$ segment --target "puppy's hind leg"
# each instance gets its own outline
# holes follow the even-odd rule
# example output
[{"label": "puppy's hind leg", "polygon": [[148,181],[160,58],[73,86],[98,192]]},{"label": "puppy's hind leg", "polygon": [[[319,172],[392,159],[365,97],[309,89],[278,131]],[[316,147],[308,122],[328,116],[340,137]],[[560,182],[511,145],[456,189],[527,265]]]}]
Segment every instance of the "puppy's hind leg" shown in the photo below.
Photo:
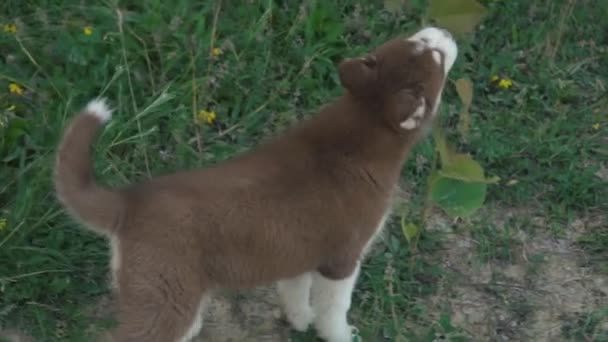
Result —
[{"label": "puppy's hind leg", "polygon": [[351,297],[359,272],[359,264],[357,263],[354,269],[350,267],[342,268],[338,271],[330,269],[324,269],[314,273],[311,295],[312,295],[312,304],[315,315],[315,327],[319,336],[329,342],[351,342],[353,328],[348,324],[347,315],[351,305]]},{"label": "puppy's hind leg", "polygon": [[117,314],[118,326],[111,332],[112,342],[190,342],[200,331],[202,327],[203,312],[207,301],[207,295],[200,293],[196,296],[170,293],[164,288],[152,288],[144,286],[136,286],[126,289],[122,286],[119,292],[118,310]]},{"label": "puppy's hind leg", "polygon": [[293,328],[298,331],[305,332],[314,319],[314,314],[310,302],[310,294],[312,282],[312,274],[307,272],[299,276],[290,279],[282,280],[277,283],[277,290],[283,309],[288,320]]}]

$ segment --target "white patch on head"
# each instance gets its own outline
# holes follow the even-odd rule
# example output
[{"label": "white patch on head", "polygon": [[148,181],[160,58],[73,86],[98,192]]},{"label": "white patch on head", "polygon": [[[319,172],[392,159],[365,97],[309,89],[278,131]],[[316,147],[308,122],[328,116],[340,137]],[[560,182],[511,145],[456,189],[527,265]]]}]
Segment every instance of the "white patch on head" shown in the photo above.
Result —
[{"label": "white patch on head", "polygon": [[302,332],[306,331],[309,325],[313,322],[315,315],[310,303],[310,294],[312,283],[312,274],[307,272],[299,276],[289,279],[278,281],[277,286],[277,291],[285,314],[292,327],[296,330]]},{"label": "white patch on head", "polygon": [[426,110],[426,106],[425,102],[421,98],[420,102],[420,104],[408,119],[400,123],[401,127],[407,130],[411,130],[416,128],[418,127],[420,123],[420,119],[423,118]]},{"label": "white patch on head", "polygon": [[414,54],[421,54],[424,50],[425,47],[423,43],[419,41],[415,41],[416,44],[415,45]]},{"label": "white patch on head", "polygon": [[405,129],[407,130],[411,130],[416,128],[418,124],[415,118],[408,118],[408,119],[401,123],[400,126]]},{"label": "white patch on head", "polygon": [[85,114],[93,115],[99,119],[103,123],[104,123],[111,119],[112,113],[104,98],[100,98],[93,100],[88,103],[85,109]]},{"label": "white patch on head", "polygon": [[[440,50],[444,56],[444,73],[447,74],[452,67],[457,57],[458,51],[457,45],[449,32],[440,28],[428,27],[421,30],[409,38],[407,40],[422,42],[428,48]],[[433,57],[436,61],[434,54]]]},{"label": "white patch on head", "polygon": [[441,55],[438,51],[434,50],[433,52],[432,50],[432,56],[434,61],[438,64],[442,63],[441,62]]},{"label": "white patch on head", "polygon": [[423,99],[420,100],[421,104],[417,107],[412,116],[415,118],[422,118],[424,115],[426,108],[426,107],[425,103]]}]

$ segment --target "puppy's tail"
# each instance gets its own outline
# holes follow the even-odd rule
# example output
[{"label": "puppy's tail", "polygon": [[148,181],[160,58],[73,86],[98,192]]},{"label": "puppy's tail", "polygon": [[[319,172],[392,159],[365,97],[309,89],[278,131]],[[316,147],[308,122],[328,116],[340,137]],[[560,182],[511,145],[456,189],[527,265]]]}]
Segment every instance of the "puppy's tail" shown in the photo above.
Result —
[{"label": "puppy's tail", "polygon": [[88,103],[85,109],[74,118],[67,128],[60,142],[57,155],[54,180],[58,198],[66,208],[70,214],[96,232],[106,235],[111,235],[118,229],[125,206],[125,201],[121,193],[101,186],[96,183],[93,171],[93,164],[91,156],[91,146],[96,137],[98,129],[111,118],[111,112],[104,99],[97,99]]}]

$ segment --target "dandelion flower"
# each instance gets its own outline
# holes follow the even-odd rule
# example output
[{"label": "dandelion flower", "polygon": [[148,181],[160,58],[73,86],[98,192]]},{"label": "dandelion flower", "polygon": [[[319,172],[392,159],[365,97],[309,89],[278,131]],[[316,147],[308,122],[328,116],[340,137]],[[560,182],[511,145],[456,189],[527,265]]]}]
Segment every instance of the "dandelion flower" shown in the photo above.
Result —
[{"label": "dandelion flower", "polygon": [[204,122],[208,124],[208,125],[212,125],[216,120],[216,114],[214,111],[201,110],[198,114],[196,119],[198,120],[196,121],[200,123]]},{"label": "dandelion flower", "polygon": [[212,54],[214,57],[218,57],[219,56],[222,54],[222,50],[219,48],[213,48],[212,50]]},{"label": "dandelion flower", "polygon": [[599,130],[600,128],[600,124],[598,123],[593,124],[592,126],[594,130]]},{"label": "dandelion flower", "polygon": [[17,28],[15,24],[5,24],[3,27],[4,32],[7,33],[15,34],[17,32]]},{"label": "dandelion flower", "polygon": [[501,79],[498,84],[498,86],[505,89],[509,89],[513,84],[511,80],[507,79]]},{"label": "dandelion flower", "polygon": [[83,34],[86,36],[88,36],[92,35],[93,31],[92,27],[90,26],[85,26],[83,29]]},{"label": "dandelion flower", "polygon": [[4,231],[2,230],[6,229],[7,225],[7,219],[5,218],[0,218],[0,231]]},{"label": "dandelion flower", "polygon": [[504,89],[508,89],[512,87],[513,85],[513,81],[507,78],[503,78],[497,75],[493,75],[490,79],[491,82],[499,87]]},{"label": "dandelion flower", "polygon": [[9,92],[18,95],[22,95],[24,92],[24,88],[23,88],[19,85],[15,83],[10,83],[9,86]]}]

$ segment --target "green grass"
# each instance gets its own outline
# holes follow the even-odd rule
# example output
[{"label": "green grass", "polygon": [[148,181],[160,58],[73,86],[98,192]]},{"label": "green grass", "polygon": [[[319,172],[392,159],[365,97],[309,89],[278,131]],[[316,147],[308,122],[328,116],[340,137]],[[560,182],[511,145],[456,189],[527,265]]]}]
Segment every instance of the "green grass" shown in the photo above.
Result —
[{"label": "green grass", "polygon": [[[360,6],[353,0],[315,1],[303,6],[291,1],[205,1],[179,0],[170,4],[156,0],[147,1],[95,2],[39,0],[27,2],[7,0],[0,3],[0,25],[16,23],[17,33],[0,32],[0,218],[6,219],[6,227],[0,230],[0,325],[20,327],[44,341],[83,341],[98,321],[89,314],[92,303],[107,292],[108,250],[103,240],[80,228],[62,211],[52,192],[51,176],[55,147],[67,120],[90,99],[101,94],[109,98],[116,109],[115,119],[108,125],[97,144],[96,169],[102,181],[114,185],[125,184],[179,168],[190,168],[211,164],[253,147],[259,140],[297,121],[340,93],[335,66],[342,57],[355,56],[393,36],[416,31],[424,22],[424,1],[412,1],[413,8],[397,15],[385,11],[380,1]],[[571,220],[590,214],[603,216],[603,224],[579,238],[592,266],[606,270],[608,187],[596,174],[608,161],[608,62],[607,1],[580,1],[572,8],[569,0],[514,1],[483,1],[490,13],[473,38],[461,41],[459,59],[450,78],[471,77],[476,92],[471,113],[471,133],[465,141],[456,131],[460,105],[452,84],[446,89],[441,118],[451,140],[483,164],[488,174],[501,176],[502,183],[490,187],[487,201],[497,207],[527,207],[546,219],[556,237],[564,235]],[[452,324],[448,308],[436,315],[424,301],[452,276],[440,263],[442,233],[426,231],[414,254],[394,223],[388,237],[365,264],[352,315],[366,340],[429,341],[442,336],[451,342],[471,339],[471,334]],[[484,262],[513,262],[520,243],[515,243],[515,234],[482,221],[455,225],[456,229],[469,229],[478,243],[477,256]],[[432,141],[428,138],[416,148],[403,171],[412,192],[414,207],[419,206],[433,155]],[[599,324],[590,315],[563,329],[564,338],[589,335]],[[203,109],[217,112],[216,125],[198,124],[194,116]],[[490,80],[493,75],[514,80],[511,89],[498,88]],[[511,309],[528,318],[530,309],[523,300]],[[22,95],[9,93],[9,83],[17,83],[26,90]],[[313,332],[296,336],[297,341],[313,341]],[[215,58],[210,51],[216,46],[223,52]],[[82,29],[90,25],[93,34],[87,37]]]},{"label": "green grass", "polygon": [[562,328],[562,332],[566,338],[571,341],[575,341],[588,340],[600,342],[604,342],[608,341],[608,328],[599,324],[608,319],[608,309],[595,312],[585,312],[573,317],[563,317],[563,320],[567,322]]}]

